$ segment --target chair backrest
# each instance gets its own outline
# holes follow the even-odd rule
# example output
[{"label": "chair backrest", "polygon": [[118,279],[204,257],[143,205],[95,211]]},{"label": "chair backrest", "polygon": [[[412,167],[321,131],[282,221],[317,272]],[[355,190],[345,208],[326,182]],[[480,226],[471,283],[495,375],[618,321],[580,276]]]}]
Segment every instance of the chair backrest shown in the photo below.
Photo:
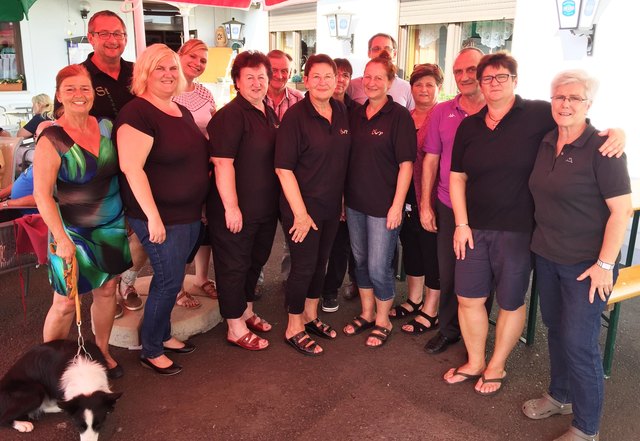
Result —
[{"label": "chair backrest", "polygon": [[4,188],[13,183],[15,176],[15,164],[14,159],[16,150],[22,141],[22,137],[0,137],[0,150],[4,161],[4,165],[0,170],[0,188]]}]

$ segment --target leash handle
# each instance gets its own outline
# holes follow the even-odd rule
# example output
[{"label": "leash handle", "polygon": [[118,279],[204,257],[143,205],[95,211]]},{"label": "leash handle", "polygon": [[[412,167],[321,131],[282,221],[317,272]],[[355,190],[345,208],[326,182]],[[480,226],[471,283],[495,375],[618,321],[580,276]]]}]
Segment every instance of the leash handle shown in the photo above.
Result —
[{"label": "leash handle", "polygon": [[[85,348],[82,332],[81,303],[78,291],[78,265],[75,253],[72,258],[71,264],[64,263],[64,277],[67,289],[67,296],[71,299],[75,300],[76,318],[76,322],[78,333],[78,350],[76,354],[76,358],[81,355],[82,351],[90,360],[92,358]],[[52,242],[49,244],[50,250],[55,255],[56,248],[56,244]]]}]

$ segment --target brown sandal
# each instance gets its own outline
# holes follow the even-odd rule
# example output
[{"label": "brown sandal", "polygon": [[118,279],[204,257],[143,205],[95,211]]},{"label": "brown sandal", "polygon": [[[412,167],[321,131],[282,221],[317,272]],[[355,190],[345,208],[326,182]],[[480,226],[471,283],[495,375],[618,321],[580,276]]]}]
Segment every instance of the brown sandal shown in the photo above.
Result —
[{"label": "brown sandal", "polygon": [[208,280],[208,281],[201,285],[200,284],[200,289],[210,298],[215,300],[218,299],[218,294],[216,285],[215,281],[211,280]]},{"label": "brown sandal", "polygon": [[246,324],[249,329],[255,332],[266,332],[270,331],[273,327],[265,327],[268,326],[272,326],[266,321],[255,314],[245,321]]},{"label": "brown sandal", "polygon": [[227,341],[231,344],[233,344],[245,349],[252,351],[257,351],[266,349],[269,346],[262,347],[261,348],[259,344],[261,340],[266,340],[261,338],[255,334],[249,331],[242,337],[235,341],[227,337]]},{"label": "brown sandal", "polygon": [[182,290],[179,294],[176,299],[176,305],[183,307],[186,309],[196,309],[201,307],[202,305],[197,299],[192,296],[186,291]]}]

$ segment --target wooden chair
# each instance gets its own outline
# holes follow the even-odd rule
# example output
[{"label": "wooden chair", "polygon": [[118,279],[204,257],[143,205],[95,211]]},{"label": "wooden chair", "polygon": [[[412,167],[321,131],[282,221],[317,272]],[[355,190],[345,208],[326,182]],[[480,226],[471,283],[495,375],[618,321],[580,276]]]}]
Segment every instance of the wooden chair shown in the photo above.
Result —
[{"label": "wooden chair", "polygon": [[20,145],[22,141],[23,137],[0,137],[0,151],[4,160],[4,166],[0,172],[0,188],[4,188],[13,183],[16,175],[15,151]]}]

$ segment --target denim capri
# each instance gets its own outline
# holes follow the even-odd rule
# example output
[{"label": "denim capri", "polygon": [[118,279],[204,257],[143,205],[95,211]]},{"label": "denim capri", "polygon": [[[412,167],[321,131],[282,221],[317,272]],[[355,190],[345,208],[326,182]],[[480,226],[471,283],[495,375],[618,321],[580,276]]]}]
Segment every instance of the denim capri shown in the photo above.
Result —
[{"label": "denim capri", "polygon": [[346,206],[347,220],[352,250],[356,265],[355,274],[358,288],[373,289],[375,297],[382,302],[393,299],[395,295],[395,272],[392,264],[397,244],[400,227],[390,230],[385,227],[388,219],[370,216]]}]

